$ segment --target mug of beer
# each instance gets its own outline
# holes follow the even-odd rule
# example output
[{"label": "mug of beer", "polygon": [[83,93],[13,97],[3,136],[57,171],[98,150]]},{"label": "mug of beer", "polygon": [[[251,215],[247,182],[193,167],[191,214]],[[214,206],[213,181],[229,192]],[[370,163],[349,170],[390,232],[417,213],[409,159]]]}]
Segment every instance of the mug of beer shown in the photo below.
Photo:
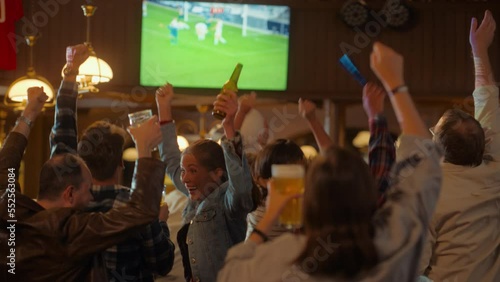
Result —
[{"label": "mug of beer", "polygon": [[[303,165],[295,164],[287,164],[285,165],[272,165],[272,171],[273,185],[277,192],[285,195],[296,194],[304,194],[304,180],[305,170]],[[302,227],[302,211],[303,203],[302,198],[293,198],[287,203],[282,212],[279,219],[280,224],[289,229],[293,229]]]}]

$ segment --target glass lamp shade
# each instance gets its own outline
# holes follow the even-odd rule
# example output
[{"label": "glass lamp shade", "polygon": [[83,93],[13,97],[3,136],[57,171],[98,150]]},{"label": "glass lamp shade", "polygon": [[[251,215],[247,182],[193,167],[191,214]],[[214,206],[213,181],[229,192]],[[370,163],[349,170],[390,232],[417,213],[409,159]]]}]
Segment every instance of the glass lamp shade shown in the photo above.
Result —
[{"label": "glass lamp shade", "polygon": [[317,156],[318,154],[317,150],[312,146],[308,145],[304,145],[300,147],[306,158],[311,159]]},{"label": "glass lamp shade", "polygon": [[188,146],[189,148],[189,143],[187,139],[183,136],[182,135],[178,135],[177,137],[177,141],[179,148],[180,151],[184,151]]},{"label": "glass lamp shade", "polygon": [[[108,63],[101,59],[94,56],[90,56],[79,68],[79,74],[77,77],[77,81],[84,84],[83,86],[88,85],[95,85],[101,83],[109,82],[113,77],[113,72],[111,68]],[[63,71],[66,66],[66,64],[63,68]],[[64,76],[62,72],[62,76]]]},{"label": "glass lamp shade", "polygon": [[369,143],[370,136],[370,132],[368,131],[360,131],[353,140],[352,142],[353,146],[357,148],[361,148],[368,147]]},{"label": "glass lamp shade", "polygon": [[6,105],[19,104],[23,103],[23,101],[27,100],[27,92],[28,88],[33,87],[43,87],[45,92],[48,97],[46,104],[54,103],[54,91],[52,85],[44,78],[40,76],[25,76],[18,79],[11,84],[8,89],[6,93],[5,102]]}]

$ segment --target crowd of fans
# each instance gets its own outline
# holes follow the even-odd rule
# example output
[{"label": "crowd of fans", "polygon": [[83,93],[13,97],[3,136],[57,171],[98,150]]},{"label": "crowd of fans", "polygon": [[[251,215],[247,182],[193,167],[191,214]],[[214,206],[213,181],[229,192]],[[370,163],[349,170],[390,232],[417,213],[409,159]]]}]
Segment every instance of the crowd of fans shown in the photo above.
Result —
[{"label": "crowd of fans", "polygon": [[[436,125],[429,130],[417,111],[404,79],[404,57],[380,42],[374,43],[369,64],[381,83],[370,82],[364,87],[362,98],[370,130],[368,165],[357,153],[338,147],[328,136],[316,116],[314,103],[306,99],[299,99],[299,112],[307,122],[322,153],[312,161],[306,159],[299,146],[289,139],[267,140],[266,136],[253,137],[264,147],[255,154],[246,152],[240,129],[245,116],[253,106],[255,95],[246,95],[240,98],[232,91],[219,93],[213,109],[225,112],[226,116],[222,121],[224,136],[219,144],[211,140],[198,140],[181,152],[178,147],[172,105],[175,96],[173,86],[168,84],[156,90],[157,115],[127,131],[106,121],[98,121],[87,128],[79,138],[77,132],[77,69],[90,56],[86,45],[68,46],[66,71],[57,95],[54,124],[50,134],[51,156],[40,170],[38,199],[33,200],[22,194],[18,181],[20,164],[29,138],[31,125],[40,113],[47,97],[41,87],[29,88],[27,104],[20,118],[5,140],[0,152],[0,240],[2,281],[287,281],[500,281],[500,124],[499,91],[493,76],[488,50],[494,38],[496,23],[488,10],[480,23],[473,17],[470,30],[470,40],[475,68],[474,117],[457,109],[447,110]],[[272,177],[271,167],[278,164],[298,164],[307,168],[304,195],[284,195],[278,191]],[[121,186],[123,145],[129,132],[139,154],[131,187]],[[288,229],[279,224],[278,219],[287,202],[298,197],[303,202],[303,228]],[[383,113],[385,96],[388,96],[402,132],[396,149]],[[167,197],[167,204],[161,204],[165,174],[171,179],[177,190]],[[13,216],[9,210],[10,198],[15,198],[15,248],[8,243]],[[15,271],[9,264],[11,251],[15,258]],[[158,146],[160,159],[152,158],[152,152]]]}]

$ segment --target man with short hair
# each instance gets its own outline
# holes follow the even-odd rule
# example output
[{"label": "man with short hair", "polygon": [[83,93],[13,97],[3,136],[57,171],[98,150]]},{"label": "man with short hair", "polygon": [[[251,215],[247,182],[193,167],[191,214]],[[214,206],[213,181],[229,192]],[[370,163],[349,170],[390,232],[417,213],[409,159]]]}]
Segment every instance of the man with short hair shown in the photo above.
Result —
[{"label": "man with short hair", "polygon": [[490,11],[486,11],[481,25],[477,28],[477,20],[473,17],[470,34],[470,39],[475,65],[475,90],[473,94],[475,107],[475,118],[457,109],[447,111],[432,130],[435,142],[441,144],[445,150],[443,168],[443,181],[441,195],[434,215],[430,223],[427,244],[424,249],[420,269],[422,274],[435,281],[474,281],[489,282],[500,281],[500,122],[499,91],[494,80],[488,56],[488,48],[493,41],[496,24]]},{"label": "man with short hair", "polygon": [[[55,156],[47,161],[42,167],[40,174],[40,181],[39,192],[37,202],[46,209],[56,207],[72,207],[78,209],[84,209],[92,199],[90,190],[92,175],[88,168],[82,160],[73,154],[66,153]],[[78,164],[73,166],[65,174],[60,174],[59,168],[63,168],[65,163]],[[83,189],[77,189],[82,183]]]},{"label": "man with short hair", "polygon": [[138,232],[144,226],[158,217],[159,207],[165,171],[165,165],[160,161],[151,158],[151,150],[161,142],[160,128],[154,117],[137,128],[130,129],[138,150],[139,157],[137,161],[133,184],[134,190],[128,203],[120,207],[114,207],[106,213],[94,212],[83,212],[78,209],[87,205],[92,198],[90,191],[92,176],[84,161],[76,155],[64,152],[63,148],[55,148],[60,154],[47,161],[42,168],[40,179],[41,192],[38,203],[22,194],[18,181],[20,164],[27,143],[31,125],[39,114],[47,98],[42,88],[35,87],[28,89],[28,101],[26,107],[13,130],[7,137],[0,152],[0,242],[0,270],[2,281],[84,281],[94,278],[102,278],[101,273],[91,272],[95,255]]},{"label": "man with short hair", "polygon": [[[69,74],[64,76],[56,102],[54,125],[51,136],[51,145],[64,145],[66,149],[73,151],[77,150],[79,155],[85,162],[92,174],[92,185],[90,189],[94,199],[90,204],[89,210],[94,211],[105,212],[114,207],[124,206],[130,199],[131,189],[121,185],[123,166],[123,150],[127,134],[124,129],[105,121],[97,121],[90,125],[83,133],[77,147],[76,142],[77,137],[76,118],[77,90],[76,75]],[[153,281],[155,275],[165,275],[171,270],[174,259],[174,245],[170,239],[169,229],[166,222],[168,215],[168,206],[164,205],[160,209],[159,217],[146,226],[134,236],[130,236],[127,240],[109,248],[103,254],[103,260],[107,270],[108,279],[120,280],[125,279],[136,281]],[[80,62],[84,62],[88,55],[87,46],[83,45],[68,47],[67,58],[67,64],[78,70]]]}]

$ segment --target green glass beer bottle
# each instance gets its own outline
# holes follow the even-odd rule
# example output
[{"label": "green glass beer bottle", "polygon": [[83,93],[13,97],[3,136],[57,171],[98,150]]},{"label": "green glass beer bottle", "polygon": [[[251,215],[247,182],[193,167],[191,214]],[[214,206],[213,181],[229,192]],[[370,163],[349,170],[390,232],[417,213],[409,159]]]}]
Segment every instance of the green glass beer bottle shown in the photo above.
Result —
[{"label": "green glass beer bottle", "polygon": [[[235,68],[229,80],[223,85],[222,90],[222,94],[226,90],[230,90],[234,92],[238,91],[237,83],[243,66],[241,63],[238,63]],[[221,120],[225,118],[226,114],[225,112],[214,110],[213,112],[212,110],[212,115],[217,119]]]}]

